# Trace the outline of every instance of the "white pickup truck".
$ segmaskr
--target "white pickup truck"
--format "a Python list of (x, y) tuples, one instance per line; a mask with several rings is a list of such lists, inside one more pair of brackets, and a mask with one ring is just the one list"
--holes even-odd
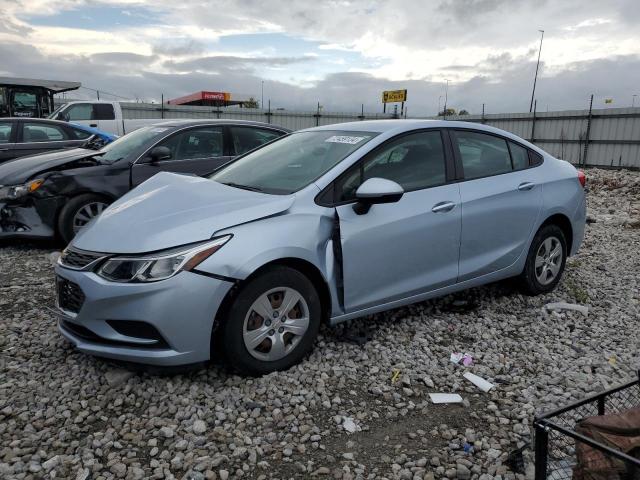
[(128, 119), (124, 117), (122, 108), (119, 102), (105, 101), (71, 101), (60, 106), (47, 117), (51, 119), (68, 121), (83, 124), (107, 132), (120, 136), (142, 127), (164, 121), (160, 118), (140, 119)]

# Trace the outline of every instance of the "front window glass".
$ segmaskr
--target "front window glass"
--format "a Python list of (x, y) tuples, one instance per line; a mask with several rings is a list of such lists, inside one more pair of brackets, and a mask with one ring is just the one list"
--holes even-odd
[(511, 160), (505, 139), (491, 135), (467, 131), (454, 131), (455, 143), (458, 149), (462, 161), (465, 179), (471, 179), (506, 173), (512, 171)]
[(142, 147), (153, 139), (167, 132), (167, 128), (161, 127), (145, 127), (136, 130), (118, 139), (99, 150), (104, 153), (100, 158), (107, 162), (114, 162), (126, 157), (126, 156)]
[(355, 199), (355, 193), (358, 187), (365, 181), (371, 178), (384, 178), (395, 182), (402, 186), (405, 191), (411, 191), (445, 184), (445, 155), (440, 131), (430, 131), (406, 135), (390, 142), (377, 152), (369, 155), (365, 160), (352, 168), (337, 181), (335, 187), (335, 198), (338, 203)]
[(171, 152), (171, 158), (175, 160), (210, 158), (214, 158), (223, 156), (223, 131), (222, 127), (208, 127), (202, 128), (192, 129), (177, 133), (159, 144), (159, 146), (167, 147)]
[(93, 105), (88, 103), (86, 104), (76, 104), (67, 109), (65, 113), (68, 115), (68, 121), (79, 121), (92, 120)]
[(370, 132), (327, 130), (317, 130), (291, 134), (246, 155), (208, 178), (224, 184), (278, 194), (290, 194), (305, 187), (328, 171), (353, 152), (363, 146), (378, 134)]
[(38, 117), (37, 95), (35, 93), (27, 92), (15, 91), (13, 95), (13, 115), (20, 117)]
[(56, 125), (50, 125), (26, 122), (23, 125), (23, 142), (27, 143), (34, 142), (43, 142), (67, 140), (68, 137), (65, 131), (60, 127)]

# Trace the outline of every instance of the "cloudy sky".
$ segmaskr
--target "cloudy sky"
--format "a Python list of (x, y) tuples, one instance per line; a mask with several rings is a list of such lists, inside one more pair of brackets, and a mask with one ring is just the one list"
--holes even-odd
[[(480, 113), (484, 102), (488, 113), (528, 111), (540, 37), (539, 29), (545, 29), (540, 76), (536, 93), (539, 110), (586, 109), (590, 93), (595, 94), (594, 107), (604, 107), (604, 98), (612, 98), (614, 107), (631, 106), (633, 94), (640, 94), (640, 10), (636, 0), (378, 0), (335, 1), (257, 0), (213, 1), (209, 0), (0, 0), (0, 75), (82, 81), (83, 85), (132, 99), (153, 100), (172, 98), (199, 90), (230, 91), (234, 97), (260, 97), (263, 80), (265, 104), (269, 98), (273, 108), (312, 109), (319, 101), (327, 111), (354, 111), (363, 104), (367, 111), (381, 111), (381, 90), (407, 88), (409, 115), (434, 115), (449, 79), (448, 106)], [(81, 95), (96, 95), (87, 89)]]

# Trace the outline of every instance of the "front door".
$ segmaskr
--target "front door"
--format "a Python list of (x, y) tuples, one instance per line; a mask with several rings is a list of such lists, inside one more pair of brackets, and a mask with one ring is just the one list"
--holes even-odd
[(15, 123), (11, 121), (0, 120), (0, 162), (14, 158), (15, 138)]
[(529, 167), (528, 154), (526, 148), (501, 137), (475, 131), (452, 131), (454, 150), (462, 166), (465, 180), (460, 185), (462, 208), (462, 225), (460, 247), (460, 265), (459, 282), (482, 276), (509, 267), (523, 254), (542, 207), (542, 182), (539, 169)]
[[(334, 200), (339, 218), (343, 264), (343, 281), (345, 309), (347, 313), (426, 292), (454, 284), (457, 279), (461, 214), (458, 183), (447, 183), (454, 173), (447, 172), (445, 151), (440, 130), (428, 130), (407, 135), (391, 140), (372, 152), (338, 179), (334, 187)], [(353, 209), (356, 188), (368, 178), (385, 178), (400, 184), (406, 192), (397, 203), (373, 205), (367, 214), (359, 215)]]
[(134, 164), (131, 175), (132, 188), (159, 172), (164, 171), (179, 173), (189, 173), (197, 175), (203, 175), (213, 171), (218, 167), (228, 162), (232, 157), (228, 155), (224, 139), (224, 126), (203, 126), (180, 131), (172, 135), (157, 145), (167, 147), (171, 152), (171, 159), (155, 161), (148, 155), (153, 147)]

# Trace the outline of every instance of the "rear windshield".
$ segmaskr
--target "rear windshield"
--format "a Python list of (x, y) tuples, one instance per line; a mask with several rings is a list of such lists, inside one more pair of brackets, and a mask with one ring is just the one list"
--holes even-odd
[(360, 148), (378, 134), (370, 132), (327, 130), (316, 130), (290, 134), (238, 159), (225, 168), (208, 177), (220, 183), (240, 188), (278, 194), (290, 194), (305, 187), (328, 171), (353, 152)]

